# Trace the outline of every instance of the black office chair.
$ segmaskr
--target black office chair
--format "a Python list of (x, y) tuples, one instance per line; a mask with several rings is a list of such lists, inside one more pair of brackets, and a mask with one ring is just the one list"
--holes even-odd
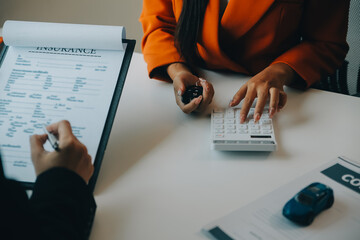
[[(348, 67), (349, 61), (345, 60), (340, 68), (336, 70), (334, 74), (323, 79), (319, 82), (313, 85), (312, 88), (328, 91), (359, 97), (360, 97), (360, 64), (358, 69), (357, 78), (353, 79), (356, 81), (351, 81), (353, 80), (348, 78)], [(350, 93), (348, 85), (352, 89), (354, 93)]]
[(349, 95), (349, 92), (347, 84), (347, 69), (349, 62), (345, 60), (340, 68), (336, 70), (336, 71), (333, 75), (325, 77), (319, 82), (313, 85), (312, 87), (318, 89), (328, 91), (345, 94)]
[(347, 41), (350, 48), (345, 60), (341, 67), (338, 69), (336, 71), (333, 75), (326, 77), (319, 82), (313, 85), (312, 87), (318, 89), (339, 93), (349, 95), (360, 97), (360, 33), (360, 1), (350, 1), (349, 17), (348, 30)]
[(360, 79), (360, 64), (359, 67), (357, 79), (357, 93), (355, 94), (354, 95), (358, 97), (360, 97), (360, 83), (359, 85)]

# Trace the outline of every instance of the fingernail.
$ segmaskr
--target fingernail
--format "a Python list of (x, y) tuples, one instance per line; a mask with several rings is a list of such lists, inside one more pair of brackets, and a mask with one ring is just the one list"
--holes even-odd
[(201, 100), (202, 100), (202, 96), (200, 96), (196, 99), (196, 103), (195, 101), (196, 105), (200, 104)]
[(202, 78), (199, 78), (200, 81), (205, 82), (206, 82), (206, 80)]
[(234, 99), (230, 100), (229, 105), (229, 107), (232, 107), (233, 103), (233, 100)]
[(271, 107), (269, 110), (269, 117), (272, 118), (276, 111), (274, 107)]
[(178, 96), (181, 96), (182, 95), (182, 91), (180, 90), (177, 91)]
[(246, 119), (246, 115), (244, 114), (240, 114), (240, 123), (244, 123), (245, 119)]
[(261, 117), (260, 113), (255, 113), (254, 118), (255, 123), (256, 122), (259, 121), (260, 117)]

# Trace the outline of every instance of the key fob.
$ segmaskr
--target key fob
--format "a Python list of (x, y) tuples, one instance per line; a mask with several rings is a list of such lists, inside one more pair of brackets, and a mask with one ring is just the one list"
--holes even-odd
[(194, 85), (187, 87), (183, 95), (182, 96), (182, 101), (184, 104), (188, 104), (190, 102), (195, 98), (199, 97), (203, 92), (203, 87), (201, 86), (197, 86)]

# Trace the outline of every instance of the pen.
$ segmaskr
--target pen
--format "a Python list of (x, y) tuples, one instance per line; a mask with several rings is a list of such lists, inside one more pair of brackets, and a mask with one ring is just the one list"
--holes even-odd
[(46, 129), (46, 125), (44, 124), (43, 123), (43, 128), (44, 132), (48, 135), (48, 139), (51, 145), (54, 149), (54, 150), (58, 151), (59, 149), (59, 145), (58, 140), (55, 135), (50, 132)]

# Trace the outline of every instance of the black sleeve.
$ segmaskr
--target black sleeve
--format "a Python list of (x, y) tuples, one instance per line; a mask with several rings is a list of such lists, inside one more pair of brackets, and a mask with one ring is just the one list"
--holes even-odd
[(33, 192), (29, 202), (29, 206), (31, 217), (34, 221), (35, 228), (38, 228), (36, 239), (88, 239), (95, 214), (96, 206), (94, 199), (91, 192), (83, 179), (74, 172), (64, 168), (53, 168), (39, 175), (36, 181)]
[(15, 240), (28, 238), (33, 235), (32, 230), (33, 230), (32, 225), (31, 227), (32, 222), (30, 218), (28, 204), (28, 198), (25, 191), (19, 183), (11, 180), (8, 180), (3, 177), (0, 180), (0, 239)]

